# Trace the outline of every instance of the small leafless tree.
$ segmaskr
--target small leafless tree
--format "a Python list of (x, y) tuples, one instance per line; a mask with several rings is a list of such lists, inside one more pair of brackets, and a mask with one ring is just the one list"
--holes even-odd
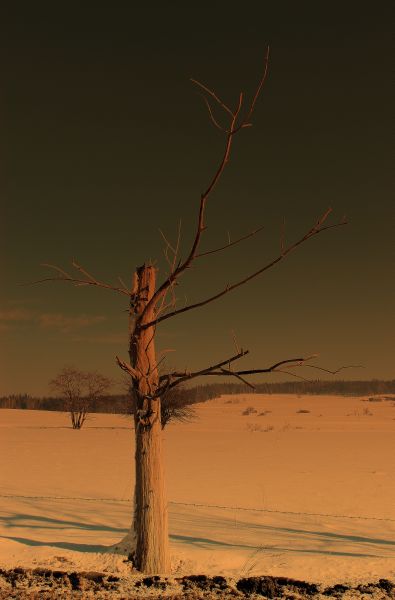
[(95, 371), (82, 371), (72, 366), (65, 366), (54, 379), (50, 381), (50, 386), (55, 392), (64, 398), (64, 404), (65, 410), (69, 412), (73, 429), (81, 429), (89, 413), (92, 409), (96, 400), (107, 393), (112, 384), (112, 380)]
[[(207, 203), (227, 167), (235, 138), (252, 126), (252, 117), (267, 74), (269, 54), (267, 50), (264, 62), (263, 72), (250, 102), (246, 103), (244, 94), (240, 93), (234, 106), (230, 107), (210, 88), (198, 81), (192, 80), (202, 94), (210, 121), (224, 135), (224, 147), (218, 165), (198, 201), (196, 227), (192, 243), (184, 258), (180, 257), (180, 228), (175, 243), (171, 243), (164, 234), (165, 254), (170, 269), (158, 287), (156, 283), (157, 269), (150, 263), (146, 263), (136, 269), (130, 288), (121, 280), (115, 285), (99, 280), (74, 260), (72, 265), (76, 272), (72, 274), (57, 266), (46, 264), (57, 273), (40, 281), (67, 281), (77, 286), (88, 286), (104, 288), (125, 296), (129, 304), (129, 362), (117, 357), (117, 363), (128, 375), (136, 397), (135, 424), (135, 460), (136, 472), (133, 523), (130, 536), (124, 541), (136, 568), (147, 573), (165, 573), (169, 571), (168, 525), (162, 450), (161, 400), (178, 386), (197, 377), (234, 377), (253, 388), (248, 375), (276, 372), (294, 373), (294, 368), (302, 367), (315, 368), (309, 362), (314, 356), (287, 357), (267, 367), (242, 370), (234, 368), (235, 363), (249, 353), (237, 345), (233, 354), (199, 370), (163, 370), (166, 353), (156, 356), (155, 338), (158, 327), (163, 322), (216, 301), (261, 275), (282, 261), (303, 244), (327, 231), (345, 224), (345, 219), (329, 225), (328, 220), (333, 209), (329, 208), (298, 239), (287, 243), (283, 231), (280, 237), (279, 250), (272, 259), (249, 273), (247, 263), (245, 276), (234, 282), (225, 284), (212, 294), (182, 306), (177, 305), (175, 290), (181, 278), (195, 263), (243, 242), (260, 231), (261, 227), (224, 245), (203, 250), (201, 244), (206, 225), (205, 214)], [(320, 367), (315, 367), (327, 372), (339, 372)]]

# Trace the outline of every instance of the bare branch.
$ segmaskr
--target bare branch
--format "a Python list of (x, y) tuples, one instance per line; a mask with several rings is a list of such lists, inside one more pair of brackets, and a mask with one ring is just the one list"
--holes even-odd
[(164, 379), (169, 376), (173, 377), (190, 379), (202, 374), (205, 374), (229, 364), (241, 358), (249, 353), (249, 351), (241, 349), (239, 353), (216, 364), (205, 368), (199, 371), (193, 372), (188, 371), (174, 372), (162, 376), (160, 377)]
[(234, 136), (239, 130), (250, 125), (247, 121), (249, 120), (254, 110), (255, 105), (267, 75), (269, 52), (268, 47), (265, 60), (265, 67), (263, 75), (259, 83), (247, 117), (242, 121), (241, 125), (237, 126), (237, 121), (240, 114), (243, 102), (243, 92), (239, 94), (238, 104), (234, 112), (210, 89), (196, 80), (192, 79), (193, 82), (200, 87), (220, 104), (220, 106), (226, 110), (231, 117), (230, 126), (226, 133), (226, 138), (225, 147), (221, 161), (214, 175), (205, 192), (201, 195), (199, 208), (197, 228), (191, 249), (187, 257), (169, 276), (157, 290), (146, 307), (140, 318), (142, 322), (145, 315), (155, 307), (172, 284), (185, 270), (189, 268), (196, 257), (202, 233), (205, 230), (204, 219), (206, 203), (209, 196), (215, 187), (221, 177), (229, 158)]
[(197, 228), (194, 240), (190, 251), (186, 259), (174, 270), (157, 290), (146, 307), (141, 317), (142, 320), (144, 315), (152, 310), (177, 278), (187, 269), (190, 267), (197, 253), (202, 233), (205, 230), (204, 219), (206, 203), (209, 196), (218, 182), (223, 172), (228, 161), (233, 139), (233, 134), (235, 129), (235, 125), (242, 105), (243, 97), (242, 92), (239, 96), (238, 106), (232, 118), (230, 129), (227, 134), (224, 152), (219, 165), (214, 175), (205, 192), (201, 195), (199, 208)]
[(221, 131), (224, 131), (223, 127), (217, 122), (214, 116), (212, 111), (211, 106), (206, 97), (202, 94), (201, 95), (207, 107), (209, 114), (210, 119), (216, 128), (217, 128)]
[(236, 372), (232, 371), (233, 370), (221, 368), (221, 370), (224, 374), (236, 377), (238, 379), (243, 383), (252, 389), (256, 390), (255, 389), (255, 386), (253, 385), (241, 376)]
[(314, 368), (333, 374), (337, 373), (341, 370), (347, 368), (351, 368), (351, 366), (343, 366), (334, 371), (313, 365), (305, 364), (310, 360), (319, 356), (315, 354), (305, 357), (292, 358), (279, 361), (268, 367), (264, 368), (233, 371), (230, 367), (231, 363), (248, 354), (248, 351), (241, 350), (238, 354), (217, 364), (199, 371), (191, 372), (186, 371), (169, 373), (160, 376), (159, 381), (160, 384), (153, 397), (158, 397), (182, 383), (188, 380), (201, 376), (221, 376), (234, 377), (240, 380), (242, 383), (255, 390), (255, 386), (246, 380), (244, 376), (257, 374), (274, 372), (289, 375), (310, 383), (314, 382), (291, 371), (280, 368), (286, 365), (288, 369), (293, 368), (307, 367)]
[[(170, 287), (167, 291), (172, 293), (172, 298), (168, 303), (164, 304), (163, 300), (160, 306), (157, 310), (156, 314), (159, 315), (165, 312), (171, 308), (175, 309), (176, 303), (176, 299), (174, 290), (174, 286)], [(165, 295), (163, 299), (166, 299)]]
[(256, 103), (260, 94), (262, 88), (266, 80), (268, 71), (269, 57), (269, 47), (268, 45), (265, 57), (264, 71), (262, 76), (258, 84), (253, 100), (251, 104), (250, 109), (246, 116), (242, 119), (241, 123), (236, 127), (233, 133), (237, 133), (241, 129), (252, 126), (252, 123), (249, 121), (254, 111)]
[(160, 385), (155, 396), (159, 396), (167, 390), (172, 388), (183, 382), (199, 376), (228, 376), (235, 377), (251, 388), (255, 389), (254, 385), (247, 381), (244, 376), (273, 372), (286, 374), (311, 383), (312, 381), (302, 376), (291, 371), (286, 370), (279, 367), (287, 366), (287, 368), (306, 367), (315, 368), (333, 374), (337, 374), (340, 370), (353, 367), (351, 366), (343, 366), (334, 371), (313, 365), (305, 364), (310, 360), (319, 356), (315, 354), (305, 357), (301, 357), (281, 360), (266, 368), (242, 370), (234, 371), (230, 369), (230, 363), (239, 359), (249, 352), (241, 350), (238, 354), (228, 359), (210, 367), (194, 372), (182, 371), (184, 372), (176, 372), (165, 374), (160, 377)]
[(161, 364), (166, 360), (167, 356), (168, 353), (175, 352), (175, 350), (173, 349), (164, 349), (159, 353), (154, 369), (158, 369)]
[(143, 325), (144, 328), (150, 327), (164, 320), (174, 316), (205, 305), (218, 299), (228, 293), (252, 280), (278, 263), (282, 260), (298, 247), (312, 237), (322, 232), (332, 228), (341, 226), (347, 224), (343, 220), (332, 225), (322, 226), (331, 212), (331, 207), (317, 220), (315, 225), (301, 238), (289, 246), (273, 260), (261, 268), (239, 281), (233, 284), (228, 284), (223, 290), (212, 296), (201, 301), (173, 311), (154, 320)]
[[(332, 209), (330, 206), (321, 217), (319, 217), (315, 225), (312, 230), (314, 231), (319, 229), (324, 222), (325, 222), (329, 215), (332, 211)], [(344, 218), (341, 222), (342, 225), (344, 221)]]
[(161, 229), (159, 229), (159, 232), (161, 235), (166, 244), (167, 248), (171, 248), (170, 249), (175, 255), (176, 251), (168, 240), (165, 235)]
[(72, 262), (72, 266), (77, 270), (83, 274), (87, 279), (88, 280), (96, 284), (98, 283), (97, 279), (95, 278), (80, 265), (73, 259)]
[(253, 100), (251, 104), (250, 109), (247, 115), (243, 121), (243, 125), (249, 125), (249, 121), (254, 111), (256, 103), (260, 94), (262, 88), (267, 78), (269, 61), (270, 48), (268, 45), (266, 53), (264, 60), (264, 72), (256, 90)]
[[(305, 381), (309, 383), (313, 383), (313, 381), (295, 373), (291, 371), (281, 370), (283, 369), (277, 369), (276, 372), (279, 373), (286, 374), (299, 379)], [(299, 366), (297, 365), (289, 365), (292, 366)]]
[(200, 374), (203, 375), (230, 375), (238, 377), (247, 385), (252, 385), (240, 376), (274, 372), (288, 374), (310, 382), (312, 381), (292, 372), (278, 368), (284, 365), (288, 365), (288, 368), (303, 367), (307, 367), (323, 371), (332, 374), (336, 374), (343, 369), (352, 368), (358, 368), (363, 366), (361, 365), (355, 365), (343, 366), (333, 371), (315, 365), (305, 364), (310, 360), (319, 356), (315, 354), (307, 357), (282, 360), (266, 368), (260, 369), (255, 369), (236, 371), (232, 371), (229, 369), (225, 369), (221, 367), (219, 371), (212, 369), (206, 371)]
[(139, 372), (135, 369), (128, 363), (122, 360), (117, 356), (116, 357), (116, 361), (119, 367), (127, 373), (133, 378), (138, 379), (140, 376)]
[[(248, 354), (248, 350), (245, 351), (241, 349), (239, 353), (229, 358), (209, 367), (207, 367), (199, 371), (191, 372), (186, 371), (180, 372), (174, 372), (163, 375), (159, 378), (160, 383), (165, 382), (165, 385), (158, 388), (157, 395), (160, 396), (164, 389), (170, 389), (188, 380), (190, 380), (199, 376), (206, 375), (215, 370), (220, 369), (226, 365), (228, 365)], [(176, 380), (169, 384), (169, 381), (176, 378)]]
[(364, 368), (364, 366), (362, 365), (352, 365), (342, 366), (339, 368), (333, 371), (325, 368), (313, 365), (304, 365), (304, 366), (325, 372), (326, 372), (333, 375), (336, 374), (342, 370), (352, 368)]
[(282, 222), (280, 238), (280, 251), (281, 255), (283, 255), (285, 250), (285, 217), (284, 217)]
[(177, 239), (176, 246), (176, 250), (174, 260), (173, 271), (176, 259), (178, 255), (181, 237), (181, 231), (182, 223), (181, 219), (179, 219), (178, 228)]
[(124, 290), (128, 292), (129, 294), (129, 291), (125, 283), (121, 277), (119, 276), (118, 275), (118, 279), (122, 286)]
[(49, 281), (61, 281), (70, 282), (77, 286), (94, 286), (112, 290), (127, 296), (130, 297), (134, 295), (125, 288), (120, 288), (97, 280), (81, 267), (73, 261), (73, 266), (85, 275), (87, 279), (74, 278), (58, 266), (45, 263), (40, 265), (53, 269), (61, 274), (61, 276), (55, 277), (49, 277), (34, 281), (24, 285), (31, 285), (43, 283)]
[(255, 235), (264, 229), (264, 226), (262, 226), (258, 228), (239, 238), (233, 241), (234, 242), (229, 241), (226, 245), (207, 251), (200, 253), (195, 256), (195, 258), (198, 258), (224, 250), (241, 242)]
[[(181, 236), (181, 218), (178, 224), (177, 238), (175, 248), (168, 240), (163, 232), (159, 229), (160, 233), (166, 244), (164, 252), (167, 264), (169, 265), (169, 277), (173, 274), (176, 269), (176, 261), (177, 263)], [(156, 316), (161, 314), (171, 307), (175, 310), (176, 304), (176, 298), (174, 288), (178, 281), (175, 278), (170, 284), (160, 300), (160, 304), (158, 308), (156, 308)], [(165, 304), (169, 291), (171, 294), (171, 301)], [(169, 249), (173, 254), (173, 260), (170, 259), (168, 253)]]
[[(167, 289), (161, 299), (159, 307), (156, 310), (156, 317), (163, 313), (170, 308), (173, 308), (175, 311), (176, 305), (176, 298), (174, 288), (176, 284), (176, 281), (173, 281), (172, 283)], [(169, 292), (171, 293), (171, 299), (169, 302), (165, 303)]]
[(216, 95), (213, 91), (197, 80), (190, 78), (190, 81), (198, 86), (211, 96), (231, 117), (234, 117), (234, 114), (230, 108)]
[(122, 288), (115, 287), (101, 282), (96, 283), (94, 282), (89, 282), (72, 278), (54, 277), (50, 277), (37, 280), (33, 281), (26, 284), (21, 285), (33, 285), (51, 281), (67, 281), (73, 283), (77, 286), (94, 286), (112, 290), (124, 295), (131, 296), (130, 292), (127, 291)]
[[(288, 359), (280, 361), (274, 364), (269, 367), (260, 369), (253, 369), (237, 371), (232, 371), (232, 375), (236, 374), (240, 376), (246, 375), (261, 374), (259, 373), (279, 372), (278, 366), (279, 367), (286, 364), (292, 367), (299, 366), (305, 366), (305, 362), (309, 360), (315, 356), (308, 356), (310, 357)], [(212, 371), (210, 372), (204, 373), (204, 375), (224, 375), (223, 371)]]
[(232, 330), (231, 332), (236, 351), (238, 353), (240, 352), (240, 348), (237, 341), (236, 336), (234, 331)]
[(251, 370), (239, 372), (239, 374), (245, 375), (250, 374), (266, 372), (272, 372), (278, 370), (278, 366), (279, 367), (286, 364), (290, 367), (301, 366), (307, 366), (306, 362), (315, 358), (319, 355), (313, 354), (306, 357), (299, 358), (287, 359), (280, 361), (265, 369)]
[(65, 278), (73, 278), (68, 273), (59, 267), (58, 266), (47, 263), (43, 263), (39, 266), (47, 267), (53, 269), (58, 272)]

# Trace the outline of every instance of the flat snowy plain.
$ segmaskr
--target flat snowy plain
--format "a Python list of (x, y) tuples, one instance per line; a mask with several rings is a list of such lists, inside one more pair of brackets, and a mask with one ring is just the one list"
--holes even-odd
[[(222, 397), (197, 406), (198, 419), (190, 424), (171, 424), (164, 430), (173, 572), (180, 575), (198, 573), (243, 577), (255, 574), (285, 576), (324, 584), (366, 582), (382, 578), (395, 579), (395, 398), (372, 402), (366, 398), (254, 394)], [(133, 428), (129, 418), (118, 415), (92, 415), (81, 431), (71, 430), (67, 413), (0, 409), (0, 568), (43, 567), (67, 570), (93, 570), (125, 575), (129, 568), (123, 557), (111, 547), (123, 538), (131, 523), (133, 479)], [(242, 415), (248, 406), (257, 411)]]

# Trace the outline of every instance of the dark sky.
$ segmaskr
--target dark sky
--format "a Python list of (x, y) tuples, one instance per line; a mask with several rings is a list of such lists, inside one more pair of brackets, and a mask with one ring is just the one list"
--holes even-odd
[[(166, 272), (160, 228), (174, 241), (181, 218), (183, 254), (191, 243), (199, 198), (220, 159), (224, 138), (210, 123), (203, 101), (188, 78), (201, 79), (234, 107), (241, 90), (250, 98), (261, 73), (267, 43), (271, 51), (269, 76), (256, 108), (253, 127), (240, 133), (223, 179), (209, 201), (203, 249), (226, 243), (228, 230), (234, 239), (263, 224), (262, 233), (223, 253), (201, 261), (186, 274), (178, 291), (180, 304), (201, 299), (264, 264), (278, 253), (281, 224), (285, 217), (287, 240), (299, 238), (330, 205), (334, 222), (346, 214), (350, 225), (323, 233), (299, 249), (278, 267), (218, 302), (165, 322), (158, 332), (158, 347), (174, 349), (168, 365), (196, 369), (233, 354), (232, 330), (250, 354), (240, 366), (258, 368), (288, 357), (319, 353), (317, 364), (331, 369), (354, 363), (365, 367), (340, 374), (350, 379), (393, 378), (393, 258), (394, 215), (390, 171), (390, 125), (392, 116), (390, 3), (258, 1), (239, 4), (170, 2), (85, 4), (82, 8), (71, 2), (17, 4), (1, 9), (1, 250), (2, 286), (0, 302), (1, 368), (0, 393), (48, 393), (48, 381), (66, 363), (120, 378), (113, 356), (127, 357), (125, 299), (107, 291), (73, 287), (63, 283), (21, 286), (48, 273), (39, 263), (49, 262), (67, 268), (74, 257), (97, 277), (114, 282), (119, 274), (129, 283), (135, 266), (157, 258), (160, 279)], [(290, 378), (274, 374), (261, 381)]]

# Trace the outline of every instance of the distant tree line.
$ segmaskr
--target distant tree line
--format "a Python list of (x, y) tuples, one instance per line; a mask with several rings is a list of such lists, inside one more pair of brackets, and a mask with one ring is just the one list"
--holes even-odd
[[(361, 396), (371, 394), (395, 394), (395, 379), (391, 380), (383, 380), (373, 379), (368, 381), (332, 380), (299, 381), (295, 380), (284, 382), (261, 383), (255, 384), (255, 393), (264, 394), (331, 395), (350, 396)], [(218, 386), (218, 391), (215, 395), (226, 394), (239, 394), (253, 391), (241, 384), (230, 384), (211, 384), (213, 388)]]
[[(395, 394), (395, 380), (382, 380), (374, 379), (369, 381), (319, 380), (311, 382), (303, 381), (293, 381), (277, 383), (264, 383), (255, 385), (255, 392), (243, 384), (225, 383), (210, 384), (181, 389), (178, 394), (177, 403), (181, 407), (207, 401), (226, 394), (240, 394), (253, 393), (264, 394), (335, 395), (353, 396)], [(38, 410), (58, 411), (63, 412), (67, 411), (63, 398), (55, 397), (34, 397), (28, 394), (14, 394), (7, 396), (0, 397), (0, 408)], [(121, 394), (119, 395), (106, 395), (97, 399), (93, 402), (89, 412), (96, 413), (104, 413), (127, 414), (132, 412), (130, 394)]]
[[(47, 397), (35, 397), (28, 394), (12, 394), (12, 395), (0, 397), (0, 408), (55, 411), (64, 412), (69, 412), (62, 397), (49, 396)], [(133, 406), (129, 393), (116, 395), (105, 395), (94, 400), (91, 404), (89, 412), (94, 413), (133, 414)], [(177, 391), (177, 401), (180, 406), (187, 406), (212, 399), (219, 395), (210, 385), (187, 388)]]

